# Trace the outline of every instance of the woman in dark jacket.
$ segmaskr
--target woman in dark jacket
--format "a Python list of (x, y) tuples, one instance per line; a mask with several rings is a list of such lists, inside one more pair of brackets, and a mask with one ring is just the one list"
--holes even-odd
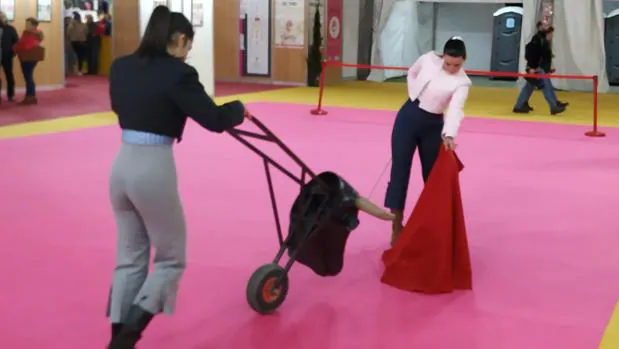
[[(182, 204), (179, 194), (173, 148), (175, 143), (181, 139), (188, 115), (204, 128), (213, 132), (221, 133), (242, 123), (249, 115), (240, 100), (218, 106), (205, 91), (195, 68), (184, 62), (191, 48), (195, 33), (190, 21), (181, 13), (171, 12), (164, 6), (158, 6), (152, 14), (138, 49), (134, 54), (118, 58), (112, 64), (109, 77), (109, 87), (112, 110), (118, 115), (122, 144), (112, 168), (109, 185), (110, 198), (117, 225), (117, 241), (116, 262), (109, 302), (108, 315), (112, 323), (112, 338), (108, 349), (133, 349), (153, 317), (160, 313), (173, 314), (180, 281), (186, 266), (186, 228)], [(155, 250), (154, 267), (149, 271), (150, 251)]]

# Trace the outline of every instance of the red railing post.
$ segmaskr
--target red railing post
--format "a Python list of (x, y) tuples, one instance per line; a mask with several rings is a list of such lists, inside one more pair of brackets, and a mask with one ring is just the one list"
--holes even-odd
[(598, 130), (598, 87), (599, 81), (598, 76), (592, 76), (593, 84), (593, 129), (585, 133), (586, 136), (593, 137), (605, 137), (605, 133)]
[[(606, 137), (605, 133), (598, 130), (598, 121), (599, 113), (598, 104), (599, 80), (598, 76), (559, 75), (551, 74), (533, 74), (523, 73), (501, 72), (495, 72), (472, 70), (467, 70), (466, 73), (472, 76), (487, 76), (510, 77), (536, 78), (561, 79), (588, 80), (593, 80), (593, 129), (585, 133), (586, 136), (595, 137)], [(327, 111), (323, 109), (323, 99), (324, 95), (326, 71), (332, 65), (336, 65), (342, 67), (346, 67), (372, 69), (395, 70), (408, 71), (409, 68), (405, 67), (378, 66), (366, 64), (353, 64), (336, 61), (323, 61), (320, 79), (319, 93), (318, 102), (316, 108), (309, 111), (314, 115), (328, 115)]]
[(323, 99), (324, 91), (324, 86), (327, 67), (329, 66), (329, 62), (327, 61), (323, 61), (322, 66), (319, 85), (319, 97), (317, 107), (316, 109), (311, 110), (311, 114), (316, 115), (328, 115), (327, 111), (322, 108)]

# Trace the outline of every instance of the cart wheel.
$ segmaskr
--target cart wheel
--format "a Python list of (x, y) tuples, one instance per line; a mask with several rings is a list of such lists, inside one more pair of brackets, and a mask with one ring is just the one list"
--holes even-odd
[(248, 283), (247, 290), (247, 300), (252, 309), (261, 314), (268, 314), (274, 312), (284, 301), (287, 295), (288, 289), (288, 278), (285, 270), (276, 264), (266, 264), (255, 271), (252, 275)]

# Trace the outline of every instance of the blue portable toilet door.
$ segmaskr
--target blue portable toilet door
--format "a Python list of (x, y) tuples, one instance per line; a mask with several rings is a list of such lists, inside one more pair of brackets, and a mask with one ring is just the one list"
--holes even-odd
[(609, 83), (613, 85), (619, 85), (619, 10), (614, 10), (607, 15), (605, 19), (605, 41), (606, 63), (607, 74)]
[[(518, 72), (519, 66), (520, 46), (523, 12), (522, 7), (504, 7), (494, 13), (494, 31), (492, 47), (491, 70), (501, 72)], [(508, 80), (516, 80), (516, 78), (512, 78)]]

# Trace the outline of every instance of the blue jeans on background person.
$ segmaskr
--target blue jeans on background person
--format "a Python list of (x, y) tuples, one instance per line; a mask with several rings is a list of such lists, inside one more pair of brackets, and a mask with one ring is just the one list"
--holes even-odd
[(36, 97), (36, 85), (34, 81), (34, 71), (36, 66), (38, 62), (34, 61), (21, 61), (21, 66), (26, 86), (26, 98), (30, 97), (32, 98)]
[[(551, 109), (557, 108), (558, 102), (557, 97), (554, 88), (550, 79), (546, 78), (540, 78), (542, 87), (541, 88), (545, 98), (549, 105)], [(525, 107), (533, 93), (536, 88), (537, 87), (527, 80), (526, 83), (521, 90), (516, 103), (515, 108), (519, 109)], [(545, 70), (541, 69), (536, 70), (536, 74), (545, 74)]]

